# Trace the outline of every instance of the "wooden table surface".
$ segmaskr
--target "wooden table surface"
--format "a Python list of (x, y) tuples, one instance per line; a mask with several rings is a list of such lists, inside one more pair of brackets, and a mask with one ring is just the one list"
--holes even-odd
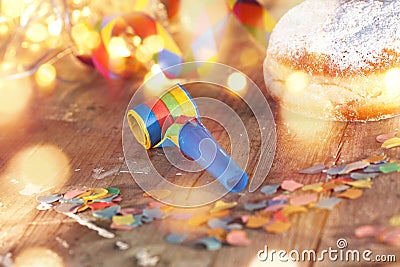
[[(0, 226), (0, 256), (10, 251), (14, 257), (24, 249), (34, 246), (47, 246), (60, 255), (65, 262), (65, 266), (137, 266), (135, 255), (141, 249), (145, 248), (160, 258), (159, 266), (258, 266), (256, 253), (266, 245), (271, 249), (297, 250), (312, 249), (320, 251), (329, 247), (336, 248), (336, 241), (343, 237), (349, 242), (349, 248), (362, 250), (369, 249), (375, 254), (394, 255), (400, 260), (400, 249), (377, 243), (372, 239), (357, 239), (354, 235), (355, 227), (368, 224), (387, 225), (390, 217), (400, 213), (400, 180), (398, 174), (382, 175), (375, 179), (372, 189), (365, 190), (364, 196), (356, 200), (345, 200), (331, 211), (312, 210), (306, 213), (296, 215), (291, 219), (293, 226), (288, 232), (281, 234), (269, 234), (262, 230), (247, 230), (252, 242), (251, 246), (241, 247), (226, 246), (215, 252), (183, 245), (172, 245), (164, 241), (165, 234), (182, 226), (173, 224), (167, 219), (142, 226), (131, 231), (113, 231), (117, 236), (112, 239), (101, 238), (97, 233), (54, 211), (37, 211), (35, 196), (25, 196), (18, 193), (24, 186), (24, 178), (10, 172), (10, 164), (17, 153), (30, 146), (43, 147), (50, 145), (57, 146), (68, 159), (67, 172), (63, 169), (57, 170), (68, 175), (47, 192), (62, 192), (71, 187), (105, 187), (112, 186), (120, 188), (124, 199), (122, 205), (137, 205), (147, 203), (152, 199), (142, 197), (142, 190), (136, 185), (125, 164), (121, 136), (123, 117), (130, 98), (143, 80), (143, 73), (139, 73), (129, 81), (121, 82), (106, 81), (92, 70), (80, 65), (72, 59), (66, 58), (57, 63), (58, 70), (77, 72), (76, 83), (58, 82), (55, 92), (52, 96), (35, 98), (16, 128), (0, 132)], [(219, 60), (244, 72), (261, 88), (269, 102), (276, 122), (277, 136), (277, 149), (272, 168), (263, 185), (290, 179), (306, 184), (326, 180), (326, 175), (300, 175), (297, 171), (321, 162), (328, 166), (363, 159), (380, 150), (380, 145), (375, 140), (376, 134), (392, 132), (400, 127), (400, 117), (375, 122), (361, 123), (319, 121), (302, 117), (283, 110), (268, 97), (263, 80), (262, 65), (265, 53), (251, 42), (243, 29), (233, 23), (227, 34)], [(399, 263), (334, 263), (326, 261), (313, 263), (299, 263), (298, 266), (399, 266)], [(262, 199), (263, 195), (259, 190), (254, 193), (230, 194), (225, 199), (237, 201), (241, 204)], [(231, 144), (225, 132), (216, 124), (208, 121), (207, 125), (217, 140), (229, 151)], [(247, 170), (251, 173), (259, 152), (259, 140), (251, 139), (251, 156)], [(97, 167), (106, 171), (113, 170), (110, 175), (102, 179), (93, 179), (93, 171)], [(255, 53), (252, 59), (242, 61), (238, 53), (250, 49)], [(125, 241), (131, 247), (123, 252), (113, 246), (117, 240)], [(186, 183), (196, 186), (202, 181), (192, 182), (196, 174), (185, 174)], [(244, 108), (240, 116), (251, 121), (252, 114)], [(153, 158), (162, 160), (163, 153), (151, 151)], [(108, 222), (96, 221), (98, 225), (109, 229)], [(177, 170), (167, 169), (168, 173)]]

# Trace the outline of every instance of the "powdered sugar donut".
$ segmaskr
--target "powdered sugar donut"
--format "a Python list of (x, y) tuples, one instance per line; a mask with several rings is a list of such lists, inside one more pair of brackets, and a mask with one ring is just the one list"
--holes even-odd
[(278, 23), (271, 35), (264, 65), (264, 76), (267, 87), (274, 99), (283, 106), (295, 112), (309, 116), (335, 120), (376, 120), (400, 114), (400, 1), (392, 0), (331, 0), (327, 1), (315, 0), (307, 0), (286, 13)]

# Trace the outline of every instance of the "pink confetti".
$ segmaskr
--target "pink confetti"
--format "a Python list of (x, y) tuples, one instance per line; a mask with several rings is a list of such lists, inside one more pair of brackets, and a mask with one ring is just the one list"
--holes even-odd
[(281, 187), (283, 190), (287, 190), (291, 192), (292, 192), (304, 186), (303, 184), (295, 182), (296, 181), (290, 180), (286, 180), (282, 182)]
[(250, 244), (251, 244), (251, 240), (248, 239), (245, 231), (241, 230), (234, 230), (230, 232), (229, 232), (226, 237), (227, 243), (234, 246), (246, 246)]
[(375, 237), (377, 236), (384, 231), (385, 228), (383, 226), (365, 225), (366, 226), (362, 226), (355, 229), (355, 233), (356, 237), (360, 238), (371, 237)]
[(249, 215), (243, 215), (242, 214), (241, 219), (244, 224), (248, 222), (248, 221), (251, 216)]
[(119, 230), (128, 231), (133, 229), (135, 227), (133, 227), (129, 225), (118, 225), (114, 223), (113, 223), (110, 225), (111, 229)]
[(153, 202), (148, 203), (148, 208), (150, 209), (157, 208), (161, 208), (166, 206), (166, 205), (162, 203), (157, 201), (153, 201)]
[(275, 196), (277, 197), (272, 198), (272, 200), (287, 200), (289, 197), (286, 195), (280, 194), (282, 195)]
[(385, 141), (395, 137), (397, 136), (397, 133), (395, 132), (391, 132), (393, 133), (388, 133), (379, 135), (376, 137), (376, 141), (380, 143), (384, 143)]
[(400, 228), (398, 227), (394, 227), (396, 228), (386, 228), (382, 233), (377, 236), (377, 240), (383, 243), (394, 246), (400, 246)]
[(137, 208), (124, 208), (120, 210), (119, 213), (123, 215), (129, 215), (129, 214), (133, 215), (137, 215), (142, 214), (142, 210)]
[(122, 201), (122, 196), (119, 196), (113, 199), (114, 202), (118, 202)]
[(291, 198), (290, 200), (290, 204), (294, 206), (299, 206), (308, 205), (308, 204), (316, 202), (318, 198), (317, 194), (312, 194), (312, 193), (310, 194), (306, 194)]
[(86, 192), (86, 190), (83, 190), (76, 189), (69, 191), (66, 193), (65, 193), (63, 198), (67, 200), (71, 199)]

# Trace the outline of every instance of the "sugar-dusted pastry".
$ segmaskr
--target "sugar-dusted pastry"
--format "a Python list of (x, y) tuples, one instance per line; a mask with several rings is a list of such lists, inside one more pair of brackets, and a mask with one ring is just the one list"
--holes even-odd
[(264, 64), (264, 76), (267, 87), (274, 99), (289, 110), (309, 116), (335, 120), (377, 120), (400, 114), (400, 1), (392, 0), (331, 0), (327, 1), (315, 0), (307, 0), (286, 13), (276, 26), (270, 38), (267, 54)]

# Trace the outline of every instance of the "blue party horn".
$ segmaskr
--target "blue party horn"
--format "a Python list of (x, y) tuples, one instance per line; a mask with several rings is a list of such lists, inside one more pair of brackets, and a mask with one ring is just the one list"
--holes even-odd
[(224, 187), (232, 192), (240, 192), (245, 188), (248, 182), (248, 177), (245, 171), (239, 167), (223, 148), (218, 143), (204, 126), (201, 122), (201, 120), (196, 103), (182, 85), (178, 85), (169, 90), (151, 104), (147, 101), (128, 111), (127, 117), (130, 128), (135, 137), (146, 149), (169, 146), (177, 146), (185, 156), (191, 158), (205, 169), (221, 183)]

